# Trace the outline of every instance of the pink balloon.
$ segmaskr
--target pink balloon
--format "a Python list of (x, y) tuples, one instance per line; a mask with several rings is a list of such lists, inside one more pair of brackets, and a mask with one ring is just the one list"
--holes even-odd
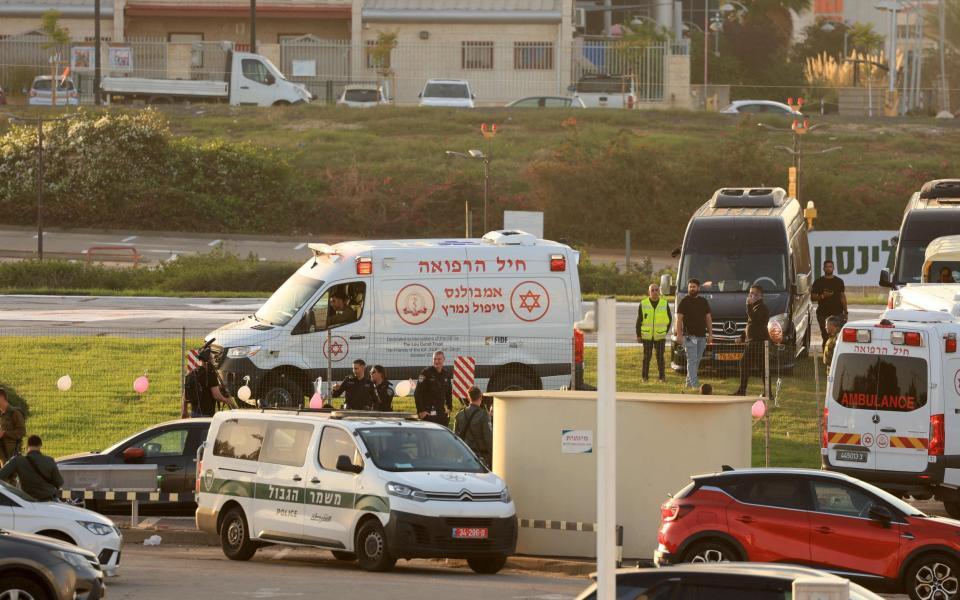
[(324, 404), (323, 398), (319, 392), (315, 392), (310, 399), (309, 404), (309, 408), (314, 409), (318, 409), (323, 408)]
[(149, 379), (145, 376), (139, 376), (134, 382), (133, 386), (136, 393), (141, 394), (145, 393), (149, 386)]
[(766, 413), (766, 403), (762, 400), (758, 400), (751, 406), (751, 413), (754, 418), (763, 418)]

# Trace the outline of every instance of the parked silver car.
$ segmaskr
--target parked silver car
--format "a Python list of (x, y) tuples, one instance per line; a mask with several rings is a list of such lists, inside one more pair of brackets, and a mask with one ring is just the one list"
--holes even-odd
[(0, 529), (0, 598), (10, 598), (20, 600), (99, 600), (105, 593), (103, 574), (97, 558), (92, 553), (75, 546), (51, 538), (13, 532)]
[[(28, 94), (28, 104), (32, 106), (52, 106), (53, 98), (53, 77), (44, 75), (35, 77)], [(57, 85), (56, 90), (57, 94), (56, 101), (56, 106), (79, 106), (79, 94), (73, 80), (69, 78), (57, 78)]]

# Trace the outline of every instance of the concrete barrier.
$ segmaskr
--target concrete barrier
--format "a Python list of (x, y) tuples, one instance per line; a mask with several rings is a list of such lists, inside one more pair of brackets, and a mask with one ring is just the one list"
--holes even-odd
[[(617, 393), (617, 522), (624, 526), (624, 556), (634, 559), (649, 559), (656, 548), (661, 503), (688, 483), (691, 474), (719, 471), (724, 464), (742, 468), (751, 466), (751, 405), (757, 398), (697, 395)], [(507, 481), (521, 519), (592, 522), (596, 519), (596, 456), (593, 452), (596, 423), (596, 392), (572, 391), (520, 391), (494, 393), (494, 471)], [(517, 553), (545, 556), (595, 557), (595, 536), (594, 532), (520, 528)]]

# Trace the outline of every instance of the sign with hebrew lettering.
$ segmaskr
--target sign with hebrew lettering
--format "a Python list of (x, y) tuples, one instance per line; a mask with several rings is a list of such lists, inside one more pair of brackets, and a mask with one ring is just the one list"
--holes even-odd
[(890, 240), (899, 233), (895, 231), (812, 231), (808, 235), (815, 278), (822, 275), (822, 264), (824, 260), (833, 260), (835, 265), (835, 274), (841, 278), (847, 286), (877, 286), (881, 269), (893, 269), (896, 249)]

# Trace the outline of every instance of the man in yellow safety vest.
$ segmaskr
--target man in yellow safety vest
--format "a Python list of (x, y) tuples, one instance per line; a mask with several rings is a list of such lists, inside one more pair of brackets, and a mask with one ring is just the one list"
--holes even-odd
[(656, 351), (658, 370), (658, 381), (665, 382), (665, 370), (664, 359), (665, 341), (672, 322), (672, 316), (667, 300), (660, 297), (660, 286), (653, 282), (648, 289), (649, 296), (640, 302), (636, 324), (637, 341), (643, 344), (643, 357), (642, 380), (645, 384), (648, 380), (651, 357)]

